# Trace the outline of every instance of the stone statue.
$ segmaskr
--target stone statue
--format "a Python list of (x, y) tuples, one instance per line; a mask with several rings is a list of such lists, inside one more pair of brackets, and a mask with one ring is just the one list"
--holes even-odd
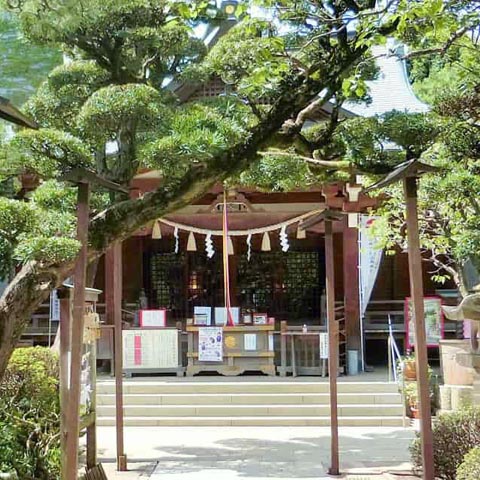
[(462, 321), (471, 320), (471, 350), (473, 354), (480, 354), (478, 335), (480, 328), (480, 293), (474, 293), (465, 297), (459, 305), (455, 307), (447, 306), (443, 306), (442, 309), (447, 319), (455, 321)]

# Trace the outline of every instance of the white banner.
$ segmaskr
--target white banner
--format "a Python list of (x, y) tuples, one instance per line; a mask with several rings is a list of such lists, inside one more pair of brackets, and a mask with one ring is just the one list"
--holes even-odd
[(382, 255), (382, 249), (376, 246), (377, 241), (368, 230), (375, 220), (375, 217), (371, 217), (366, 215), (360, 215), (359, 236), (359, 265), (360, 273), (359, 277), (360, 301), (360, 311), (363, 318), (369, 302), (374, 287), (381, 261)]
[(58, 291), (55, 289), (51, 291), (50, 296), (50, 321), (60, 321), (60, 302), (58, 298)]

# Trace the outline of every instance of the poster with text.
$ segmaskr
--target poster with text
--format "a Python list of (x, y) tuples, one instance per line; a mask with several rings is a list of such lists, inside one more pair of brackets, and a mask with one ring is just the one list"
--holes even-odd
[[(441, 297), (424, 297), (424, 313), (426, 336), (426, 342), (428, 347), (438, 347), (440, 340), (444, 338), (444, 319), (441, 307), (442, 303)], [(415, 333), (414, 316), (413, 303), (411, 297), (407, 297), (405, 301), (405, 309), (406, 335), (407, 339), (406, 344), (407, 349), (412, 349), (415, 345)]]
[(219, 327), (204, 327), (198, 329), (198, 339), (199, 343), (198, 348), (198, 357), (199, 361), (212, 362), (221, 362), (223, 359), (223, 329)]

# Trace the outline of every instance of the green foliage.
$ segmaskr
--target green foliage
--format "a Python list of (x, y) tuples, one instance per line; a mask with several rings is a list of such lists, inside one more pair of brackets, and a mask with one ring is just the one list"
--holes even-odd
[[(474, 447), (480, 447), (480, 409), (476, 408), (471, 408), (441, 415), (438, 420), (433, 426), (433, 458), (436, 477), (443, 480), (456, 480), (456, 470), (462, 462), (466, 454)], [(412, 458), (412, 463), (415, 469), (421, 468), (422, 462), (421, 447), (418, 433), (417, 437), (412, 444), (410, 449)]]
[(26, 112), (40, 125), (45, 128), (54, 128), (76, 134), (76, 117), (85, 101), (97, 90), (107, 85), (111, 75), (92, 61), (83, 61), (79, 60), (62, 65), (52, 70), (35, 95), (30, 98), (26, 105)]
[(22, 479), (54, 480), (60, 475), (60, 425), (59, 416), (60, 410), (58, 386), (59, 382), (58, 359), (49, 349), (40, 347), (18, 349), (14, 351), (0, 386), (0, 472), (15, 472)]
[(235, 85), (239, 94), (250, 98), (267, 97), (274, 92), (283, 74), (288, 71), (288, 60), (283, 39), (277, 33), (271, 22), (255, 19), (246, 19), (231, 29), (228, 35), (220, 39), (208, 55), (201, 67), (210, 75), (216, 74), (227, 84)]
[(477, 446), (469, 451), (465, 456), (463, 461), (457, 469), (456, 480), (476, 480), (480, 478), (480, 446)]
[(93, 166), (93, 159), (91, 153), (81, 140), (67, 133), (58, 130), (43, 129), (39, 130), (22, 130), (14, 137), (10, 143), (11, 154), (8, 158), (8, 167), (13, 168), (17, 167), (19, 172), (23, 170), (29, 173), (33, 173), (42, 178), (47, 179), (58, 176), (76, 167), (88, 168)]
[(74, 260), (80, 248), (80, 243), (74, 239), (59, 237), (47, 237), (37, 236), (29, 241), (21, 242), (16, 249), (15, 255), (18, 260), (25, 262), (32, 260), (36, 260), (42, 262), (48, 260), (49, 263), (57, 265), (66, 262)]
[[(242, 173), (239, 178), (240, 184), (269, 191), (290, 191), (298, 189), (306, 188), (318, 182), (318, 177), (311, 172), (307, 164), (303, 161), (296, 158), (294, 154), (291, 156), (282, 156), (273, 154), (263, 157), (248, 170)], [(284, 174), (288, 171), (288, 175)]]
[(181, 178), (192, 166), (192, 158), (194, 165), (207, 164), (217, 155), (226, 150), (228, 146), (247, 138), (247, 128), (252, 120), (248, 110), (234, 97), (224, 97), (218, 99), (195, 102), (190, 102), (176, 109), (171, 119), (167, 132), (164, 136), (145, 144), (140, 153), (143, 162), (143, 166), (160, 170), (169, 179)]

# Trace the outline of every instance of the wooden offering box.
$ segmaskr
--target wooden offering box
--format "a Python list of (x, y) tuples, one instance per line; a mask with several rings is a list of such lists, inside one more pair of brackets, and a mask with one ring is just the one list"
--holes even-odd
[[(230, 327), (209, 327), (187, 326), (188, 340), (188, 355), (187, 376), (192, 376), (204, 371), (213, 371), (226, 376), (235, 376), (248, 371), (258, 371), (270, 375), (275, 375), (274, 354), (274, 344), (273, 337), (274, 325), (237, 325)], [(209, 331), (212, 335), (211, 342), (219, 341), (219, 345), (215, 346), (205, 354), (205, 344)], [(203, 360), (210, 355), (211, 360)], [(214, 360), (216, 354), (218, 354), (218, 360)]]

